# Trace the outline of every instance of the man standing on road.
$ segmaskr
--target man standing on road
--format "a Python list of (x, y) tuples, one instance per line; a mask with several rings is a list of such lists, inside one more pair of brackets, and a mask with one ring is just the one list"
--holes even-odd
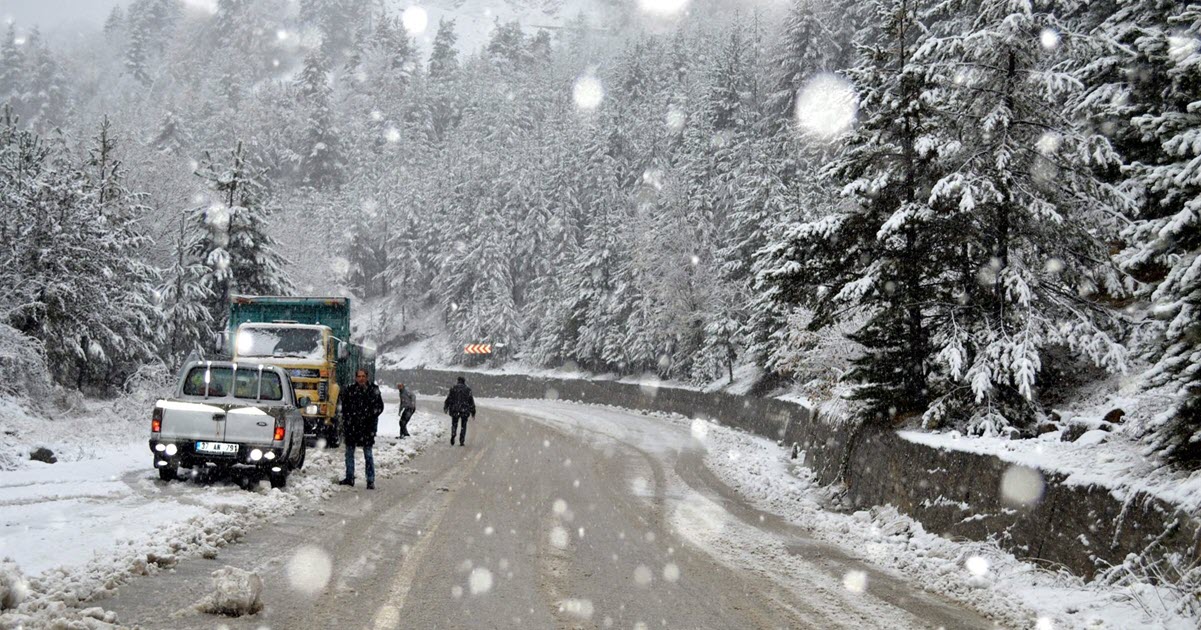
[(355, 382), (341, 392), (342, 413), (344, 430), (346, 475), (338, 484), (353, 487), (355, 474), (354, 467), (355, 448), (362, 446), (366, 467), (367, 490), (374, 489), (374, 479), (375, 475), (372, 448), (378, 427), (378, 419), (384, 408), (379, 388), (376, 384), (368, 382), (368, 375), (366, 369), (359, 369), (355, 376)]
[[(444, 412), (449, 414), (452, 418), (451, 446), (455, 445), (455, 432), (459, 430), (459, 445), (464, 446), (467, 424), (469, 416), (473, 418), (476, 413), (475, 405), (471, 390), (466, 384), (464, 377), (458, 377), (456, 385), (452, 387), (444, 403)], [(461, 422), (461, 431), (459, 428)]]
[(415, 395), (409, 390), (407, 390), (404, 383), (398, 383), (397, 386), (399, 392), (400, 406), (399, 437), (402, 439), (410, 435), (407, 429), (407, 425), (416, 408), (416, 404)]

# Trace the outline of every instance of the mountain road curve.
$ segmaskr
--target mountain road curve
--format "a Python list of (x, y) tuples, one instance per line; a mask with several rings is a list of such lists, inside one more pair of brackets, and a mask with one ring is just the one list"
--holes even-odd
[[(993, 628), (995, 623), (950, 600), (912, 586), (901, 575), (863, 563), (844, 550), (808, 537), (803, 529), (753, 507), (705, 467), (701, 445), (684, 426), (633, 412), (554, 401), (479, 400), (479, 417), (470, 423), (466, 446), (436, 443), (406, 465), (405, 473), (381, 480), (377, 489), (343, 488), (318, 506), (249, 531), (241, 543), (224, 548), (216, 559), (184, 559), (172, 571), (135, 579), (98, 605), (117, 613), (121, 624), (150, 628), (658, 628)], [(196, 605), (211, 589), (210, 573), (226, 565), (257, 572), (263, 579), (262, 611), (244, 617), (219, 617), (196, 611)], [(851, 570), (870, 576), (870, 590), (844, 588), (843, 577)]]

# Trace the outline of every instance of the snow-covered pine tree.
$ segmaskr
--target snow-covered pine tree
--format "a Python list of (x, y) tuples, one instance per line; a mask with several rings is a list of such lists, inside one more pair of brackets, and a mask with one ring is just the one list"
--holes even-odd
[(0, 178), (0, 232), (5, 244), (3, 260), (12, 284), (6, 287), (8, 297), (18, 308), (6, 310), (9, 325), (41, 342), (57, 381), (77, 387), (104, 387), (118, 384), (140, 364), (152, 358), (159, 339), (158, 312), (151, 300), (156, 273), (141, 261), (144, 239), (137, 221), (142, 213), (141, 196), (125, 189), (108, 130), (102, 127), (87, 158), (78, 160), (60, 142), (53, 151), (40, 143), (34, 134), (20, 129), (9, 108), (0, 122), (0, 162), (20, 168)]
[(125, 14), (120, 5), (114, 5), (104, 23), (103, 30), (105, 36), (110, 42), (115, 40), (123, 31), (126, 25)]
[(305, 125), (300, 137), (300, 180), (303, 185), (319, 190), (338, 187), (343, 179), (344, 160), (341, 141), (331, 100), (331, 90), (328, 79), (327, 62), (322, 51), (318, 49), (311, 52), (306, 56), (302, 71), (295, 81), (300, 95), (301, 106), (306, 113)]
[(61, 126), (68, 111), (68, 86), (59, 64), (43, 40), (37, 28), (31, 31), (26, 41), (27, 57), (27, 79), (22, 107), (25, 114), (23, 118), (35, 129), (43, 132)]
[(430, 130), (429, 139), (433, 142), (441, 142), (450, 130), (458, 125), (462, 118), (463, 112), (462, 92), (457, 88), (457, 78), (459, 74), (459, 66), (457, 58), (455, 24), (454, 20), (440, 20), (438, 29), (433, 42), (428, 68), (428, 93), (425, 103)]
[(1194, 4), (1123, 1), (1100, 28), (1115, 43), (1084, 68), (1094, 81), (1082, 107), (1098, 112), (1125, 163), (1122, 172), (1136, 202), (1134, 219), (1122, 234), (1129, 245), (1118, 257), (1121, 266), (1142, 281), (1138, 293), (1152, 302), (1157, 335), (1146, 352), (1153, 364), (1148, 376), (1148, 386), (1179, 386), (1176, 405), (1154, 424), (1149, 436), (1152, 446), (1171, 460), (1196, 468), (1201, 465), (1201, 317), (1201, 108), (1196, 95), (1201, 94), (1201, 55), (1195, 34), (1201, 29), (1201, 8)]
[(190, 133), (176, 114), (171, 110), (167, 110), (159, 123), (158, 130), (150, 142), (151, 146), (158, 152), (179, 156), (184, 155), (193, 142)]
[(773, 86), (767, 98), (767, 109), (770, 119), (775, 125), (790, 126), (795, 116), (797, 94), (806, 81), (817, 73), (839, 70), (840, 49), (852, 47), (852, 42), (834, 40), (834, 27), (829, 23), (846, 17), (836, 14), (837, 4), (818, 3), (811, 0), (793, 0), (783, 26), (781, 36), (772, 56)]
[(853, 335), (866, 349), (848, 377), (858, 384), (852, 396), (862, 402), (863, 419), (878, 424), (889, 424), (896, 415), (924, 412), (929, 399), (926, 375), (931, 356), (926, 307), (933, 302), (930, 281), (944, 271), (933, 254), (939, 234), (938, 212), (928, 204), (928, 197), (942, 167), (937, 149), (941, 143), (925, 69), (915, 56), (926, 35), (922, 0), (876, 0), (877, 32), (860, 51), (859, 61), (849, 74), (859, 89), (860, 122), (848, 138), (844, 152), (826, 170), (827, 181), (841, 185), (848, 202), (831, 215), (811, 219), (787, 230), (782, 243), (772, 245), (759, 282), (789, 303), (798, 303), (814, 309), (813, 328), (828, 326), (838, 319), (862, 315), (866, 323)]
[(165, 273), (164, 281), (157, 292), (165, 326), (160, 356), (168, 367), (179, 366), (189, 355), (203, 356), (214, 331), (212, 312), (205, 306), (211, 302), (213, 295), (205, 279), (210, 270), (194, 257), (200, 237), (195, 224), (189, 220), (188, 213), (181, 213), (172, 245), (173, 260)]
[(438, 80), (450, 77), (458, 70), (457, 50), (456, 48), (457, 36), (455, 32), (455, 20), (441, 18), (432, 45), (428, 68), (428, 74), (431, 80)]
[(526, 37), (519, 22), (515, 20), (503, 23), (497, 17), (486, 49), (489, 60), (497, 67), (505, 71), (515, 71), (526, 67), (532, 60), (527, 44)]
[[(950, 1), (940, 5), (936, 33), (924, 46), (919, 56), (941, 88), (933, 101), (948, 115), (939, 120), (949, 141), (933, 142), (947, 170), (929, 195), (931, 204), (954, 216), (954, 250), (944, 269), (957, 276), (954, 297), (931, 324), (936, 360), (947, 380), (925, 419), (932, 425), (970, 416), (976, 430), (993, 431), (1007, 424), (1026, 425), (1040, 414), (1038, 379), (1045, 358), (1054, 348), (1064, 348), (1108, 370), (1124, 370), (1127, 353), (1115, 335), (1119, 324), (1113, 310), (1097, 303), (1100, 293), (1121, 294), (1122, 282), (1109, 260), (1106, 242), (1113, 234), (1124, 200), (1095, 176), (1093, 168), (1117, 162), (1108, 142), (1069, 114), (1067, 105), (1082, 87), (1071, 71), (1077, 61), (1072, 54), (1087, 54), (1091, 35), (1056, 15), (1071, 15), (1078, 5), (1058, 2), (1051, 7), (1010, 0)], [(1072, 46), (1046, 46), (1047, 41), (1071, 42)], [(1048, 28), (1056, 37), (1042, 36)]]
[(24, 91), (25, 78), (24, 74), (25, 62), (25, 55), (21, 47), (17, 42), (16, 27), (14, 23), (9, 23), (7, 30), (0, 44), (0, 107), (6, 103), (12, 106), (15, 112), (21, 105), (21, 97)]
[(202, 228), (202, 236), (192, 244), (190, 254), (207, 268), (202, 283), (212, 296), (205, 304), (217, 328), (224, 327), (230, 297), (235, 294), (272, 295), (285, 294), (291, 290), (291, 285), (282, 272), (286, 261), (275, 249), (275, 241), (269, 236), (267, 222), (271, 213), (270, 194), (261, 169), (252, 165), (240, 141), (225, 161), (220, 161), (207, 152), (196, 174), (211, 185), (213, 201), (192, 211), (193, 221)]

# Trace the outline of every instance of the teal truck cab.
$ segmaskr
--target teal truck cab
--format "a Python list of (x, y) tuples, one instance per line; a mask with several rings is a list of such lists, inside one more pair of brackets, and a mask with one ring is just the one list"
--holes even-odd
[(373, 349), (351, 342), (350, 299), (340, 297), (295, 297), (234, 295), (231, 299), (227, 329), (221, 342), (235, 362), (249, 362), (280, 367), (287, 373), (297, 397), (306, 397), (312, 402), (303, 411), (306, 438), (312, 440), (323, 439), (329, 447), (339, 443), (340, 416), (339, 396), (342, 388), (353, 382), (355, 372), (360, 368), (368, 370), (369, 378), (375, 379), (375, 355)]

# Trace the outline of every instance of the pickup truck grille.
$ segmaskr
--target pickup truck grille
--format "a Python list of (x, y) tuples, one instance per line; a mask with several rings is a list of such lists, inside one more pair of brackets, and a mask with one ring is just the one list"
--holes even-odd
[(319, 382), (317, 386), (318, 398), (319, 401), (324, 402), (328, 400), (328, 393), (329, 388), (328, 385), (328, 381), (324, 381)]

